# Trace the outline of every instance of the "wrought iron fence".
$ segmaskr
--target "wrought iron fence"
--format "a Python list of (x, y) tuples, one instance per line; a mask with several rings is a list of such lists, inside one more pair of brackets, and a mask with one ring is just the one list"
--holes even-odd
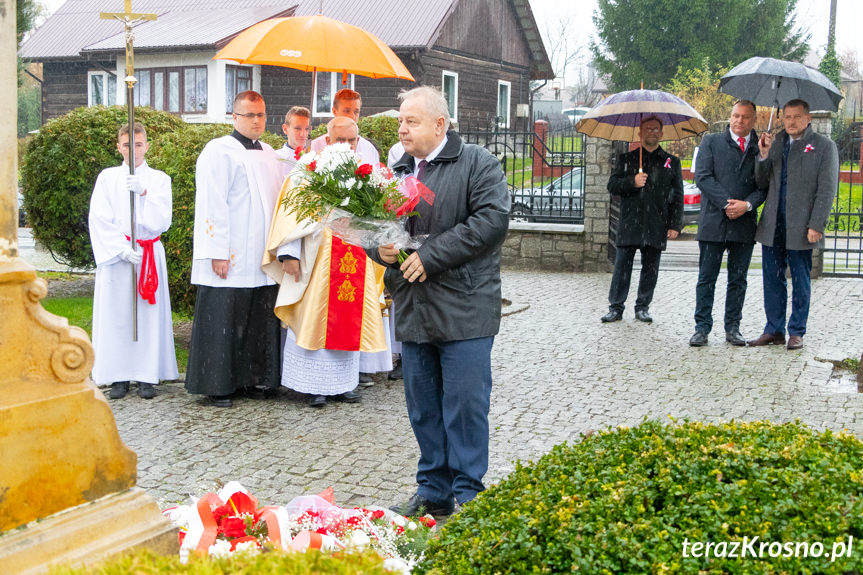
[(572, 224), (584, 222), (584, 139), (582, 134), (577, 133), (572, 125), (556, 125), (551, 127), (546, 123), (536, 123), (533, 131), (518, 131), (501, 129), (496, 118), (486, 122), (462, 122), (458, 132), (465, 142), (482, 146), (498, 158), (506, 176), (512, 202), (510, 217), (514, 221)]
[(861, 149), (863, 149), (863, 124), (859, 123), (853, 126), (837, 144), (839, 150), (840, 170), (838, 190), (825, 233), (824, 266), (824, 275), (852, 277), (863, 277), (863, 199), (863, 168), (861, 168)]

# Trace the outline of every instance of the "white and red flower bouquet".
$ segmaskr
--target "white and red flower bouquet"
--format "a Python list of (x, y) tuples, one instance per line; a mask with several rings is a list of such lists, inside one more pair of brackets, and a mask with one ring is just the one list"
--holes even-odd
[(290, 175), (293, 191), (283, 199), (283, 208), (295, 214), (297, 221), (308, 219), (319, 220), (337, 236), (346, 242), (366, 248), (391, 243), (401, 249), (417, 249), (423, 238), (411, 238), (404, 226), (404, 218), (414, 214), (414, 210), (421, 200), (434, 204), (434, 193), (412, 176), (402, 180), (397, 179), (386, 166), (362, 163), (359, 156), (345, 143), (329, 145), (319, 153), (309, 152), (300, 157)]
[(187, 559), (190, 552), (213, 556), (221, 556), (236, 552), (256, 553), (266, 546), (279, 549), (303, 552), (309, 549), (328, 551), (374, 549), (384, 560), (384, 566), (392, 571), (408, 574), (422, 556), (429, 537), (435, 527), (435, 520), (429, 515), (415, 521), (383, 508), (343, 508), (335, 505), (332, 488), (318, 495), (296, 497), (286, 506), (259, 506), (258, 501), (237, 482), (230, 482), (218, 493), (209, 493), (187, 505), (170, 508), (163, 512), (179, 529), (181, 559)]

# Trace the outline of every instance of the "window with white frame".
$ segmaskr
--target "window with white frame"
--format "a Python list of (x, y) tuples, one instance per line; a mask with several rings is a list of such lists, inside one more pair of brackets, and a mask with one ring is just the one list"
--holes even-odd
[(498, 85), (497, 112), (499, 126), (505, 128), (509, 128), (510, 122), (511, 83), (507, 81), (499, 80)]
[(452, 122), (457, 122), (458, 106), (458, 74), (454, 72), (444, 70), (442, 73), (442, 91), (447, 103), (450, 117)]
[(315, 117), (333, 117), (332, 110), (333, 98), (336, 92), (344, 88), (354, 89), (354, 75), (350, 74), (347, 77), (347, 85), (342, 85), (342, 74), (334, 72), (317, 72), (315, 88), (314, 109), (312, 112)]
[(238, 66), (226, 65), (225, 83), (225, 109), (228, 114), (232, 111), (233, 101), (236, 96), (241, 93), (252, 89), (252, 67)]
[(112, 106), (116, 104), (117, 80), (115, 75), (104, 71), (90, 71), (88, 74), (88, 106), (94, 106), (101, 105)]
[(137, 81), (134, 90), (134, 104), (140, 106), (147, 106), (177, 114), (198, 114), (207, 112), (207, 66), (202, 66), (185, 67), (137, 69), (135, 75)]

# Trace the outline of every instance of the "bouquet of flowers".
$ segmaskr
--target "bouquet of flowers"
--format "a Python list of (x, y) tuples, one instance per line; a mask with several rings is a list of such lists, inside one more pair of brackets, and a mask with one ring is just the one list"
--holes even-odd
[(361, 163), (359, 156), (345, 143), (327, 146), (319, 155), (312, 152), (302, 155), (290, 176), (294, 191), (283, 200), (284, 208), (295, 215), (298, 222), (307, 218), (320, 220), (338, 237), (349, 243), (368, 248), (393, 242), (399, 249), (419, 247), (422, 238), (412, 238), (404, 228), (404, 218), (415, 214), (414, 209), (421, 199), (433, 205), (434, 193), (412, 176), (400, 181), (387, 167)]
[(283, 549), (303, 552), (309, 549), (330, 550), (355, 550), (374, 549), (384, 560), (384, 568), (407, 575), (421, 558), (429, 538), (435, 527), (435, 520), (429, 515), (412, 520), (385, 509), (376, 507), (347, 509), (335, 505), (332, 487), (318, 495), (296, 497), (285, 507), (259, 507), (257, 501), (238, 482), (229, 482), (218, 494), (210, 493), (188, 505), (166, 509), (163, 513), (179, 527), (180, 557), (186, 559), (190, 551), (216, 556), (237, 552), (257, 553), (266, 545)]

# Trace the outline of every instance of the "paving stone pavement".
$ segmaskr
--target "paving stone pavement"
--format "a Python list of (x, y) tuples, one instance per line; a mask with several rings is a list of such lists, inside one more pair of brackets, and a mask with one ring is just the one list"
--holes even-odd
[[(645, 418), (687, 418), (700, 421), (753, 420), (800, 420), (816, 428), (847, 429), (863, 438), (863, 396), (831, 379), (832, 366), (815, 358), (839, 360), (860, 355), (863, 345), (863, 280), (828, 278), (813, 281), (813, 301), (804, 349), (790, 352), (783, 347), (737, 348), (725, 343), (721, 322), (726, 274), (720, 275), (714, 312), (717, 324), (708, 347), (689, 348), (697, 273), (690, 271), (662, 270), (651, 310), (655, 322), (649, 326), (635, 321), (631, 306), (621, 322), (602, 325), (598, 318), (606, 312), (610, 274), (568, 274), (506, 270), (503, 274), (503, 296), (526, 310), (505, 317), (493, 351), (490, 460), (487, 485), (498, 481), (514, 469), (516, 460), (535, 460), (561, 441), (577, 441), (583, 432), (619, 425), (636, 425)], [(213, 488), (217, 481), (239, 480), (267, 504), (286, 504), (292, 497), (333, 487), (340, 504), (388, 504), (405, 499), (413, 492), (417, 449), (407, 418), (401, 382), (390, 382), (378, 374), (375, 386), (361, 390), (362, 404), (331, 403), (319, 411), (306, 406), (300, 395), (284, 390), (273, 400), (238, 399), (232, 409), (210, 408), (202, 397), (186, 395), (181, 383), (162, 384), (157, 398), (146, 402), (133, 394), (111, 403), (123, 441), (138, 454), (138, 483), (166, 507)], [(758, 336), (763, 326), (760, 271), (752, 271), (741, 330), (748, 339)]]

